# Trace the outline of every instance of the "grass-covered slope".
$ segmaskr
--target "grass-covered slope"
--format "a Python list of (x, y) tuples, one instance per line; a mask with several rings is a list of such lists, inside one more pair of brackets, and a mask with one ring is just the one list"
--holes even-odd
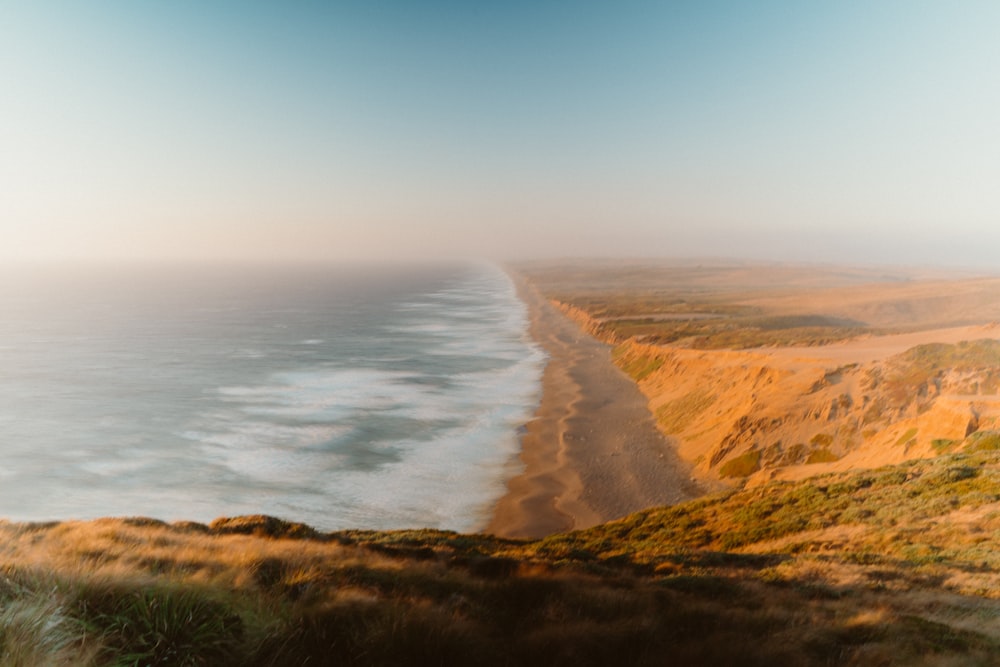
[(0, 525), (0, 665), (992, 665), (1000, 661), (1000, 453), (982, 450), (858, 473), (829, 475), (803, 482), (774, 484), (638, 514), (610, 524), (537, 541), (517, 541), (437, 531), (349, 531), (327, 534), (265, 517), (219, 520), (211, 525), (163, 523), (145, 519)]

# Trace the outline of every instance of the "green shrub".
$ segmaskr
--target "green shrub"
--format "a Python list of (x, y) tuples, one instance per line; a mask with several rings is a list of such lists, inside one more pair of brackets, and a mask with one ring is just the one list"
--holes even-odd
[(813, 436), (810, 441), (811, 444), (821, 447), (826, 447), (830, 446), (833, 442), (833, 436), (824, 433), (820, 433)]
[(752, 450), (726, 462), (720, 468), (719, 473), (721, 477), (744, 477), (748, 476), (759, 469), (759, 464), (761, 453), (759, 450)]
[(1000, 432), (996, 431), (978, 431), (971, 434), (966, 438), (963, 450), (967, 452), (988, 451), (1000, 449)]
[(665, 433), (677, 433), (682, 431), (686, 428), (709, 407), (715, 402), (717, 396), (701, 389), (697, 389), (662, 405), (656, 410), (656, 420)]
[(227, 607), (194, 590), (155, 589), (131, 590), (113, 589), (86, 589), (81, 592), (78, 605), (85, 623), (99, 635), (116, 665), (174, 665), (181, 667), (208, 665), (241, 665), (237, 651), (243, 635), (242, 619)]
[(837, 454), (833, 453), (829, 448), (823, 447), (823, 448), (812, 451), (807, 458), (805, 462), (807, 464), (812, 464), (832, 462), (839, 460), (840, 458)]
[(931, 440), (932, 447), (940, 454), (950, 451), (959, 441), (951, 439), (941, 438)]

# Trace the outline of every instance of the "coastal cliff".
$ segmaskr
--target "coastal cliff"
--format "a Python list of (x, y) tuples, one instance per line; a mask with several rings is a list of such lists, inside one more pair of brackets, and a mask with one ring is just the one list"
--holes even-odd
[[(892, 337), (864, 337), (831, 353), (827, 347), (763, 348), (749, 350), (695, 349), (642, 343), (632, 338), (624, 340), (579, 308), (557, 302), (557, 307), (585, 330), (614, 345), (613, 359), (644, 392), (659, 429), (671, 439), (679, 454), (703, 477), (758, 484), (768, 479), (799, 479), (826, 471), (868, 468), (951, 452), (981, 449), (1000, 441), (996, 428), (1000, 420), (1000, 343), (990, 338), (950, 343), (924, 343), (874, 359), (865, 352), (888, 341), (892, 351)], [(991, 327), (983, 327), (980, 335), (992, 334)], [(945, 338), (959, 335), (950, 329)]]

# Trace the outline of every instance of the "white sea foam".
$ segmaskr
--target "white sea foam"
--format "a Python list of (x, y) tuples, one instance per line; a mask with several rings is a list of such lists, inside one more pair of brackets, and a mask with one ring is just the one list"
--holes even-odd
[[(0, 338), (12, 361), (0, 383), (0, 400), (11, 419), (0, 420), (0, 441), (6, 443), (0, 490), (0, 513), (18, 520), (145, 513), (167, 519), (209, 520), (218, 515), (259, 512), (311, 523), (322, 529), (357, 527), (390, 528), (427, 526), (464, 530), (477, 528), (504, 489), (504, 476), (518, 448), (517, 432), (538, 403), (543, 355), (526, 337), (526, 313), (506, 275), (492, 267), (459, 267), (433, 273), (399, 274), (398, 285), (321, 275), (287, 278), (271, 301), (235, 279), (170, 300), (172, 311), (157, 303), (111, 299), (112, 309), (62, 299), (59, 319), (37, 320), (37, 313), (15, 310)], [(341, 289), (341, 282), (359, 286), (357, 294)]]

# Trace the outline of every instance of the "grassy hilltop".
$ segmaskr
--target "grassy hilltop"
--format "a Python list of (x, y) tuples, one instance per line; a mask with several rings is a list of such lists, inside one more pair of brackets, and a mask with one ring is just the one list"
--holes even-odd
[(987, 449), (862, 472), (833, 474), (802, 482), (779, 482), (642, 513), (592, 529), (527, 542), (437, 531), (349, 531), (321, 534), (305, 526), (263, 517), (220, 519), (209, 526), (187, 523), (169, 525), (149, 519), (106, 519), (90, 522), (0, 525), (5, 566), (0, 586), (0, 664), (11, 665), (933, 665), (991, 665), (1000, 658), (1000, 451)]

